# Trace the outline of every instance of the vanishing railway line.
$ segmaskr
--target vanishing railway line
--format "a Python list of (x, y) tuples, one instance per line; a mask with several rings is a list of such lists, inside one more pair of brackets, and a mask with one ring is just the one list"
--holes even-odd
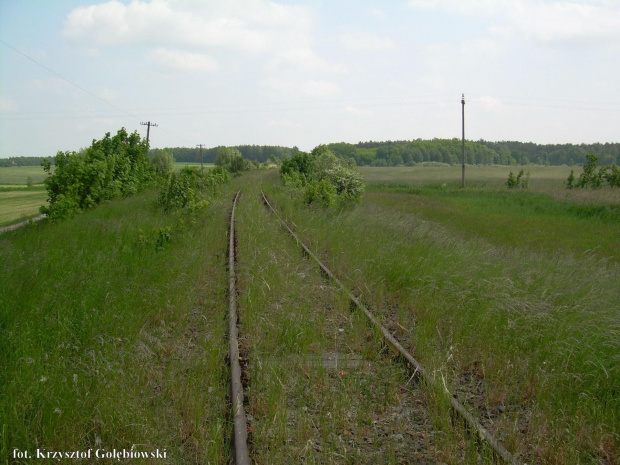
[(241, 376), (241, 371), (238, 336), (238, 319), (236, 298), (237, 294), (235, 266), (236, 250), (235, 215), (236, 206), (240, 193), (240, 189), (234, 197), (230, 220), (228, 255), (229, 279), (229, 343), (229, 355), (231, 379), (231, 402), (233, 429), (232, 444), (234, 462), (238, 465), (250, 465), (247, 441), (247, 421), (244, 409), (244, 394)]
[[(261, 419), (261, 406), (266, 401), (260, 400), (260, 386), (252, 384), (254, 379), (272, 379), (261, 374), (260, 370), (265, 371), (271, 370), (281, 387), (281, 392), (287, 392), (287, 384), (280, 379), (274, 365), (287, 365), (286, 371), (292, 372), (296, 370), (303, 373), (306, 397), (301, 396), (301, 403), (311, 404), (307, 394), (312, 382), (325, 383), (324, 378), (317, 377), (309, 371), (312, 366), (317, 366), (320, 373), (330, 367), (335, 366), (335, 374), (329, 375), (327, 383), (332, 385), (332, 390), (342, 388), (341, 378), (349, 377), (361, 380), (355, 383), (351, 382), (345, 386), (362, 386), (362, 392), (380, 390), (381, 376), (382, 370), (406, 367), (405, 383), (397, 395), (399, 399), (398, 414), (392, 413), (393, 420), (388, 428), (393, 434), (388, 437), (403, 440), (403, 434), (398, 432), (399, 424), (403, 423), (401, 413), (417, 416), (425, 416), (423, 402), (418, 399), (420, 386), (410, 382), (415, 378), (422, 378), (428, 384), (444, 391), (454, 412), (460, 416), (479, 440), (492, 450), (492, 455), (497, 459), (506, 463), (515, 464), (520, 463), (456, 398), (436, 381), (414, 357), (410, 354), (378, 320), (359, 298), (352, 293), (299, 238), (287, 223), (280, 217), (262, 190), (259, 199), (265, 206), (265, 214), (271, 217), (271, 227), (280, 224), (303, 251), (304, 255), (315, 262), (319, 267), (322, 275), (335, 285), (326, 291), (343, 296), (349, 308), (356, 308), (371, 327), (366, 324), (366, 332), (379, 334), (383, 341), (396, 355), (396, 359), (405, 363), (393, 363), (394, 359), (379, 355), (381, 347), (377, 346), (377, 361), (365, 363), (359, 354), (364, 348), (353, 349), (354, 344), (342, 340), (339, 332), (344, 332), (343, 327), (333, 331), (336, 335), (328, 341), (335, 346), (329, 356), (310, 357), (307, 361), (299, 362), (300, 358), (295, 352), (292, 356), (276, 358), (271, 356), (257, 355), (257, 360), (252, 360), (252, 354), (246, 368), (250, 373), (244, 373), (244, 378), (251, 380), (245, 390), (249, 398), (244, 398), (240, 360), (240, 344), (252, 344), (249, 325), (239, 334), (239, 317), (237, 305), (237, 299), (243, 295), (245, 289), (240, 289), (239, 278), (240, 272), (235, 269), (237, 261), (244, 261), (238, 249), (238, 233), (235, 227), (235, 214), (239, 192), (235, 195), (230, 220), (229, 253), (228, 261), (229, 271), (229, 315), (231, 390), (231, 415), (233, 424), (232, 445), (232, 454), (236, 464), (246, 464), (262, 461), (254, 459), (262, 454), (260, 441), (257, 433), (256, 442), (248, 446), (248, 431), (258, 432), (262, 426), (263, 435), (268, 436), (269, 423), (277, 424), (278, 411), (274, 414), (273, 419)], [(280, 415), (287, 415), (286, 427), (291, 429), (310, 411), (310, 430), (306, 430), (302, 439), (307, 441), (302, 452), (306, 451), (309, 444), (320, 453), (324, 452), (319, 440), (312, 441), (306, 437), (310, 431), (321, 429), (318, 418), (320, 407), (298, 406), (299, 400), (288, 400), (286, 409)], [(431, 421), (419, 421), (411, 435), (423, 436), (424, 441), (404, 445), (420, 448), (426, 447), (435, 449)], [(377, 434), (378, 429), (377, 425), (385, 421), (382, 417), (370, 414), (364, 421), (373, 425), (370, 429), (357, 428), (365, 433), (364, 441), (367, 448), (379, 447), (386, 442), (379, 438), (368, 437), (368, 432)], [(272, 287), (263, 277), (251, 275), (245, 270), (246, 287), (261, 279), (271, 293)], [(347, 444), (331, 452), (336, 457), (346, 458)], [(355, 435), (354, 427), (348, 429), (352, 421), (341, 428), (346, 436)], [(415, 459), (432, 457), (421, 450)], [(329, 435), (330, 440), (336, 438), (344, 444), (343, 435)], [(348, 447), (352, 453), (356, 446), (355, 441), (349, 440)], [(286, 440), (287, 446), (294, 450), (289, 432)], [(308, 271), (295, 269), (306, 280)], [(339, 350), (343, 347), (351, 353), (344, 357)], [(273, 257), (273, 261), (277, 264), (282, 263), (282, 258)], [(403, 405), (417, 405), (416, 409), (403, 408)], [(365, 452), (358, 447), (356, 452), (362, 456)], [(366, 379), (365, 370), (375, 380)], [(300, 311), (298, 318), (307, 318), (304, 313)], [(293, 337), (302, 337), (302, 329)], [(367, 337), (368, 344), (372, 344), (372, 336)], [(289, 254), (285, 253), (285, 259), (292, 260)], [(268, 315), (258, 317), (268, 321)], [(318, 333), (314, 337), (320, 338), (325, 336)], [(330, 327), (322, 332), (333, 332)], [(250, 413), (246, 414), (244, 402)], [(331, 418), (331, 410), (325, 414)], [(257, 199), (247, 199), (255, 203)], [(261, 214), (254, 209), (253, 214)], [(281, 304), (275, 302), (276, 308)], [(247, 320), (254, 318), (248, 315)], [(408, 456), (403, 456), (409, 459), (414, 456)], [(330, 286), (318, 285), (322, 288)], [(238, 310), (243, 313), (243, 307)], [(311, 340), (308, 345), (314, 345)], [(372, 368), (372, 363), (377, 365)]]

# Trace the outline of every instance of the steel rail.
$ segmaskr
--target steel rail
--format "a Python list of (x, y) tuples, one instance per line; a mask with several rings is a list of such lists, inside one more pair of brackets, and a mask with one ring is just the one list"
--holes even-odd
[(435, 386), (442, 389), (454, 409), (480, 436), (491, 448), (497, 454), (507, 463), (514, 465), (520, 465), (519, 460), (502, 445), (458, 400), (455, 396), (449, 392), (445, 385), (440, 383), (432, 376), (428, 372), (420, 362), (415, 359), (379, 321), (372, 313), (327, 267), (301, 240), (297, 235), (275, 210), (261, 189), (263, 203), (268, 207), (294, 239), (303, 249), (307, 255), (317, 262), (322, 271), (340, 287), (343, 291), (348, 293), (350, 301), (363, 312), (372, 324), (381, 331), (386, 342), (396, 354), (403, 357), (414, 369), (414, 373), (424, 378)]
[(240, 194), (240, 189), (234, 197), (230, 220), (228, 261), (229, 271), (229, 338), (230, 342), (229, 353), (231, 376), (231, 402), (233, 422), (232, 449), (234, 462), (238, 465), (251, 465), (247, 441), (248, 428), (244, 407), (244, 395), (242, 382), (238, 338), (238, 321), (236, 295), (235, 253), (236, 249), (235, 222), (235, 214), (236, 204)]

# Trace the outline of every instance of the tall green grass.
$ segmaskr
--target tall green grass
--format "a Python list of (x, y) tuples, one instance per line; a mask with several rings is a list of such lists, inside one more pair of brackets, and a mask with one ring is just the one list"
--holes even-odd
[[(448, 195), (429, 195), (423, 185), (417, 194), (370, 193), (354, 210), (338, 211), (302, 208), (296, 197), (277, 185), (277, 177), (272, 175), (267, 188), (302, 237), (357, 291), (441, 382), (464, 399), (491, 430), (527, 463), (613, 463), (620, 453), (620, 355), (620, 269), (616, 261), (585, 248), (568, 250), (545, 237), (556, 233), (559, 238), (570, 234), (558, 218), (572, 217), (574, 213), (563, 208), (531, 213), (539, 219), (523, 226), (514, 206), (523, 198), (544, 206), (547, 199), (520, 193), (503, 205), (496, 192), (458, 192)], [(610, 244), (619, 237), (617, 223), (587, 216), (572, 224), (587, 224)], [(550, 244), (546, 248), (534, 248), (522, 240), (508, 241), (504, 235), (511, 222), (495, 228), (493, 222), (511, 217), (517, 230)], [(430, 203), (429, 210), (421, 210), (418, 204)], [(445, 210), (432, 220), (432, 210)], [(571, 233), (582, 234), (576, 227)]]
[(365, 317), (358, 312), (350, 312), (349, 299), (321, 276), (315, 263), (304, 259), (300, 248), (260, 202), (258, 186), (264, 177), (260, 171), (243, 176), (245, 185), (238, 206), (238, 269), (239, 274), (241, 334), (248, 363), (247, 376), (249, 381), (246, 391), (252, 431), (252, 458), (257, 463), (386, 463), (477, 463), (478, 457), (452, 428), (449, 413), (444, 409), (441, 418), (431, 418), (425, 390), (407, 384), (412, 375), (401, 365), (382, 354), (379, 334), (367, 325)]
[(110, 201), (91, 211), (59, 223), (40, 222), (0, 236), (0, 394), (1, 463), (12, 463), (12, 449), (35, 451), (38, 447), (56, 451), (108, 449), (167, 450), (168, 463), (224, 463), (228, 459), (227, 437), (225, 349), (226, 345), (226, 274), (224, 262), (229, 199), (218, 199), (202, 216), (165, 215), (155, 206), (156, 192), (148, 191), (128, 199)]
[(373, 189), (367, 194), (369, 202), (386, 209), (395, 210), (439, 223), (466, 237), (475, 238), (484, 238), (495, 245), (524, 248), (541, 253), (564, 251), (568, 253), (593, 253), (601, 258), (620, 261), (620, 249), (617, 245), (620, 231), (620, 204), (610, 203), (589, 204), (561, 199), (545, 194), (527, 191), (500, 190), (485, 188), (468, 189), (433, 187), (402, 188), (397, 186), (392, 189), (389, 185)]

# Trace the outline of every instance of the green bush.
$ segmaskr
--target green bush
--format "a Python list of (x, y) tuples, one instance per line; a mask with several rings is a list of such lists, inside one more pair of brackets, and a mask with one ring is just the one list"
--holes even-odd
[(160, 177), (164, 177), (173, 171), (174, 165), (174, 158), (172, 153), (170, 149), (155, 149), (153, 157), (151, 160), (151, 162), (155, 167), (157, 173)]
[(330, 207), (351, 202), (359, 202), (364, 191), (365, 187), (362, 177), (356, 169), (334, 155), (332, 151), (325, 145), (320, 145), (310, 153), (299, 152), (283, 162), (280, 171), (283, 184), (293, 188), (304, 189), (304, 199), (306, 204), (317, 203), (325, 207)]
[(529, 181), (530, 175), (529, 171), (526, 173), (524, 178), (524, 172), (522, 168), (515, 178), (514, 172), (510, 171), (509, 176), (505, 184), (510, 189), (520, 187), (526, 190), (529, 186)]
[(598, 163), (598, 157), (594, 154), (586, 154), (586, 162), (583, 167), (583, 171), (575, 184), (574, 179), (574, 174), (572, 170), (565, 184), (569, 189), (576, 188), (601, 188), (605, 183), (612, 187), (620, 187), (620, 168), (614, 165), (601, 167), (597, 173), (596, 170)]
[(91, 147), (78, 152), (58, 152), (55, 158), (55, 170), (51, 175), (51, 162), (46, 159), (42, 164), (48, 175), (44, 182), (48, 193), (49, 206), (41, 208), (41, 212), (48, 215), (51, 219), (60, 219), (71, 215), (78, 211), (91, 208), (103, 201), (120, 196), (128, 196), (134, 194), (153, 179), (154, 169), (147, 156), (148, 147), (146, 141), (141, 139), (137, 132), (130, 134), (122, 127), (113, 138), (108, 132), (100, 141), (93, 140)]
[(335, 206), (338, 198), (337, 195), (336, 190), (326, 178), (320, 181), (312, 181), (307, 184), (304, 194), (304, 199), (306, 204), (316, 203), (326, 208)]
[(222, 167), (216, 167), (204, 173), (197, 168), (193, 167), (185, 167), (178, 173), (170, 173), (164, 186), (159, 195), (158, 202), (166, 212), (188, 207), (193, 211), (205, 207), (210, 203), (209, 199), (219, 193), (218, 186), (230, 182), (230, 176), (227, 170)]
[(244, 171), (250, 171), (259, 167), (259, 163), (255, 161), (249, 160), (244, 158), (239, 150), (235, 148), (225, 147), (221, 147), (216, 156), (215, 164), (220, 167), (224, 168), (231, 173), (235, 174)]
[(603, 171), (602, 176), (608, 184), (612, 187), (620, 187), (620, 168), (614, 165), (613, 166), (609, 166)]

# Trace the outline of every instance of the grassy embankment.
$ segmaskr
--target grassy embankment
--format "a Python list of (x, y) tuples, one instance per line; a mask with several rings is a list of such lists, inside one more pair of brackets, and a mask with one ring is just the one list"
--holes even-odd
[(155, 206), (156, 191), (148, 191), (127, 199), (115, 200), (60, 223), (39, 222), (0, 236), (0, 394), (0, 463), (19, 463), (12, 456), (14, 448), (34, 454), (37, 448), (57, 451), (131, 449), (145, 451), (166, 450), (168, 463), (226, 463), (228, 456), (226, 341), (226, 232), (230, 203), (227, 194), (213, 203), (205, 213), (193, 217), (183, 214), (165, 214)]
[[(620, 269), (617, 242), (620, 232), (615, 191), (564, 193), (561, 173), (543, 181), (533, 168), (530, 191), (508, 191), (502, 186), (509, 169), (492, 180), (474, 182), (470, 177), (467, 190), (456, 188), (460, 179), (452, 181), (439, 171), (426, 182), (427, 169), (411, 169), (412, 180), (401, 171), (395, 184), (386, 179), (386, 169), (364, 169), (371, 187), (361, 205), (347, 212), (302, 208), (286, 189), (278, 187), (276, 173), (270, 174), (269, 190), (306, 242), (323, 256), (337, 274), (344, 277), (397, 334), (450, 390), (458, 393), (511, 450), (517, 452), (529, 463), (613, 463), (620, 454), (619, 422), (620, 350)], [(481, 168), (483, 174), (497, 168)], [(601, 203), (603, 193), (611, 198)]]
[[(16, 223), (35, 216), (39, 214), (39, 207), (45, 204), (47, 200), (47, 194), (42, 183), (46, 176), (46, 174), (41, 166), (36, 166), (16, 167), (0, 167), (0, 227)], [(31, 187), (27, 186), (30, 178)]]

